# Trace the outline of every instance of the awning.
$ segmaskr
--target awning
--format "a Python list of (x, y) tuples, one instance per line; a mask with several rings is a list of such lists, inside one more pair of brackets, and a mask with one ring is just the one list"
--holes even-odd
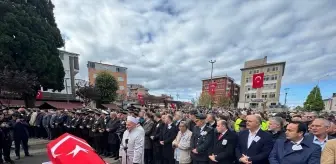
[(5, 106), (12, 107), (25, 107), (25, 103), (24, 100), (12, 100), (4, 99), (0, 99), (1, 103)]
[(116, 110), (121, 109), (115, 104), (102, 104), (103, 107)]
[(83, 107), (82, 103), (78, 102), (68, 102), (52, 101), (45, 101), (44, 103), (39, 106), (39, 108), (44, 109), (50, 108), (57, 109), (70, 109), (79, 108)]

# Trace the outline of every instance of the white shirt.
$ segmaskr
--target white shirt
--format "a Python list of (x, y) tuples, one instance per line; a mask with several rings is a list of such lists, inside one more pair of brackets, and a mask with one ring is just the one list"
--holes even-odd
[(200, 129), (201, 133), (206, 125), (205, 123)]
[(250, 147), (257, 134), (260, 129), (259, 127), (258, 131), (257, 129), (253, 135), (251, 131), (249, 131), (248, 142), (248, 149)]
[(305, 138), (303, 138), (297, 142), (293, 142), (293, 141), (291, 142), (295, 145), (300, 145), (300, 144), (303, 140)]

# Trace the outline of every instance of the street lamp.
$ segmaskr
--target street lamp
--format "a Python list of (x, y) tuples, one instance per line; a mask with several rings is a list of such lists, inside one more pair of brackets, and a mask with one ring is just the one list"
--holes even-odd
[(329, 74), (327, 74), (319, 78), (318, 79), (315, 92), (314, 94), (315, 100), (316, 98), (317, 92), (317, 88), (321, 79), (322, 79), (329, 76)]
[[(209, 86), (211, 85), (209, 84), (211, 84), (213, 80), (213, 76), (212, 78), (213, 72), (213, 66), (216, 61), (217, 60), (210, 60), (209, 63), (211, 63), (211, 79), (211, 83), (208, 84), (210, 85)], [(213, 102), (211, 101), (213, 101), (211, 96), (210, 107), (211, 110), (212, 108)], [(210, 88), (211, 87), (207, 87), (209, 88), (210, 90)]]

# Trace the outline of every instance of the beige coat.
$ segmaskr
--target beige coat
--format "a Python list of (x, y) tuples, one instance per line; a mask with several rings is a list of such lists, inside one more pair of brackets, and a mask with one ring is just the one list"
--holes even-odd
[(327, 141), (327, 142), (322, 152), (321, 159), (321, 164), (336, 164), (336, 139), (334, 139)]
[(182, 138), (182, 134), (181, 131), (179, 131), (177, 136), (173, 142), (173, 144), (178, 144), (178, 148), (175, 149), (175, 155), (176, 153), (177, 149), (179, 153), (179, 162), (180, 164), (187, 163), (191, 163), (191, 149), (190, 145), (192, 133), (190, 130), (187, 130), (183, 136)]

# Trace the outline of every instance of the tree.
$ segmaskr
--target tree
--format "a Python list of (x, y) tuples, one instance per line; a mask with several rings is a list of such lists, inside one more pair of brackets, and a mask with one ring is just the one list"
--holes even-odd
[(207, 92), (203, 92), (200, 96), (198, 102), (198, 104), (199, 106), (210, 107), (212, 100), (211, 94), (210, 96)]
[(23, 71), (29, 75), (35, 74), (39, 85), (33, 86), (34, 94), (29, 94), (23, 93), (22, 97), (25, 101), (27, 107), (33, 107), (35, 102), (36, 91), (40, 88), (40, 84), (45, 89), (51, 89), (60, 91), (64, 89), (64, 84), (63, 84), (65, 72), (60, 58), (58, 48), (63, 47), (64, 43), (62, 39), (60, 31), (57, 27), (53, 12), (54, 6), (50, 0), (0, 0), (0, 49), (0, 70), (4, 70), (5, 67), (14, 70)]
[[(33, 88), (33, 87), (38, 85), (37, 79), (36, 76), (27, 74), (26, 72), (22, 71), (20, 71), (10, 70), (6, 68), (0, 72), (0, 96), (5, 99), (6, 99), (6, 103), (0, 101), (0, 105), (9, 107), (10, 101), (11, 100), (17, 98), (21, 98), (23, 94), (30, 95), (34, 95), (36, 94), (34, 89)], [(6, 104), (8, 105), (3, 105)]]
[(300, 106), (297, 106), (293, 109), (299, 111), (303, 111), (304, 109), (304, 108)]
[(320, 111), (324, 109), (324, 103), (322, 99), (321, 93), (320, 92), (320, 88), (317, 86), (315, 86), (310, 93), (307, 98), (305, 102), (304, 103), (304, 108), (309, 111)]
[(91, 85), (87, 85), (81, 86), (77, 84), (78, 90), (77, 88), (76, 94), (83, 102), (85, 106), (87, 106), (93, 101), (97, 101), (100, 97), (100, 96), (97, 90)]
[(96, 78), (95, 85), (96, 88), (99, 93), (101, 103), (108, 103), (116, 100), (117, 98), (117, 91), (119, 88), (118, 82), (117, 81), (114, 77), (114, 76), (109, 73), (105, 71), (98, 73)]
[(217, 106), (222, 107), (229, 107), (231, 103), (231, 100), (227, 97), (223, 95), (219, 97), (217, 102)]

